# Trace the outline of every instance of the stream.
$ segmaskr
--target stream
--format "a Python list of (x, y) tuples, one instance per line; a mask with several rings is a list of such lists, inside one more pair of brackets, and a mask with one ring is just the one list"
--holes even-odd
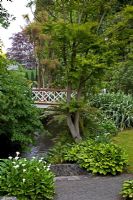
[(35, 144), (31, 146), (30, 145), (30, 150), (26, 150), (28, 151), (22, 153), (22, 157), (30, 158), (34, 157), (38, 158), (46, 156), (49, 150), (53, 145), (54, 142), (50, 138), (43, 135), (39, 135), (36, 139), (36, 144)]

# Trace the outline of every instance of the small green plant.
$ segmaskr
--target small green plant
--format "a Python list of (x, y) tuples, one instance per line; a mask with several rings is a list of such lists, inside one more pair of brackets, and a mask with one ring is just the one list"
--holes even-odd
[(128, 180), (123, 183), (122, 192), (121, 191), (122, 196), (126, 199), (133, 199), (133, 180)]
[(48, 162), (53, 164), (57, 164), (64, 163), (66, 162), (64, 158), (64, 157), (67, 153), (68, 149), (69, 150), (71, 146), (71, 144), (65, 145), (61, 145), (63, 144), (58, 142), (49, 152), (46, 159), (47, 159)]
[(25, 158), (20, 159), (18, 155), (19, 155), (19, 152), (15, 152), (18, 154), (15, 158), (9, 157), (9, 159), (1, 159), (0, 162), (0, 196), (8, 195), (11, 196), (15, 196), (20, 200), (30, 200), (28, 199), (35, 200), (41, 199), (48, 200), (52, 200), (54, 195), (54, 176), (52, 172), (50, 170), (50, 166), (42, 159), (38, 160), (33, 157), (31, 160), (29, 160)]
[(116, 133), (118, 132), (118, 129), (117, 129), (115, 124), (114, 121), (108, 118), (103, 115), (104, 116), (99, 122), (99, 128), (100, 126), (99, 131), (102, 135), (106, 134), (104, 135), (109, 134), (113, 136), (117, 134)]
[(104, 134), (100, 134), (96, 136), (98, 137), (95, 137), (95, 141), (101, 143), (109, 143), (110, 142), (112, 138), (111, 139), (111, 134), (110, 133), (106, 133)]
[(126, 155), (119, 146), (115, 145), (112, 143), (102, 143), (91, 141), (84, 141), (79, 144), (77, 144), (70, 149), (65, 156), (65, 160), (77, 162), (81, 167), (86, 169), (86, 170), (91, 172), (94, 174), (101, 174), (105, 175), (110, 174), (115, 175), (124, 171), (125, 166), (126, 168), (127, 162), (127, 157)]

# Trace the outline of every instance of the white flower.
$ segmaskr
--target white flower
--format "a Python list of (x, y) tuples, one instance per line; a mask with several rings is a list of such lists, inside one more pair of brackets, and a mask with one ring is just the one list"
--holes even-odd
[(12, 167), (16, 168), (15, 169), (19, 168), (19, 165), (16, 165)]
[(26, 164), (22, 164), (23, 168)]
[(11, 156), (7, 157), (11, 160), (13, 157)]
[(12, 163), (15, 164), (17, 163), (13, 161)]
[(17, 158), (18, 156), (19, 154), (20, 156), (20, 152), (16, 152)]
[(23, 183), (27, 180), (23, 178), (22, 182), (23, 180)]
[(46, 169), (49, 171), (50, 169), (49, 165)]
[(33, 156), (32, 159), (35, 159), (35, 156)]
[(17, 156), (16, 155), (15, 160), (18, 160), (20, 158)]
[(26, 169), (23, 169), (23, 172), (26, 172)]
[(38, 161), (39, 163), (43, 161), (41, 160)]

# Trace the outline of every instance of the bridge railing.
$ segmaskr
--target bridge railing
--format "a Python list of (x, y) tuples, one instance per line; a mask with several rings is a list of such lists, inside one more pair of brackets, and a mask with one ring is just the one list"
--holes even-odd
[[(34, 88), (36, 89), (32, 89), (32, 99), (34, 100), (35, 104), (58, 104), (59, 101), (64, 100), (66, 99), (67, 95), (67, 90), (63, 89), (57, 89), (45, 88), (39, 89), (41, 88)], [(72, 96), (76, 95), (75, 94), (73, 91)]]

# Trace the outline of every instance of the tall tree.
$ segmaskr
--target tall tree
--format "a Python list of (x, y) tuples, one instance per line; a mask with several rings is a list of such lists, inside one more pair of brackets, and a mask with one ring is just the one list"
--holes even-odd
[[(48, 48), (53, 49), (54, 55), (59, 60), (58, 71), (60, 78), (57, 82), (64, 86), (67, 90), (67, 102), (66, 106), (67, 112), (67, 123), (70, 131), (75, 141), (79, 141), (81, 139), (80, 124), (80, 112), (85, 104), (85, 97), (88, 92), (90, 92), (93, 87), (96, 86), (106, 73), (107, 70), (111, 68), (115, 60), (116, 52), (118, 53), (119, 49), (113, 52), (111, 48), (107, 38), (106, 29), (110, 26), (113, 21), (114, 17), (113, 16), (121, 11), (125, 5), (122, 2), (115, 0), (107, 0), (109, 1), (101, 0), (89, 0), (69, 0), (71, 1), (63, 0), (58, 0), (49, 2), (45, 0), (37, 0), (36, 2), (37, 8), (36, 13), (36, 20), (39, 21), (38, 14), (45, 11), (45, 17), (47, 14), (47, 19), (45, 22), (41, 22), (41, 29), (42, 33), (51, 37), (51, 42)], [(74, 101), (72, 95), (73, 89), (77, 95)], [(118, 4), (119, 6), (121, 2), (121, 8), (118, 10)], [(120, 58), (117, 53), (117, 58)]]
[(16, 33), (10, 38), (12, 41), (12, 47), (7, 49), (7, 55), (10, 60), (13, 60), (23, 65), (24, 67), (29, 69), (37, 67), (36, 66), (36, 62), (34, 54), (34, 48), (33, 44), (29, 41), (28, 37), (25, 35), (23, 31), (21, 32)]
[(41, 11), (35, 15), (36, 19), (36, 21), (27, 26), (25, 30), (26, 34), (27, 34), (30, 36), (30, 40), (34, 43), (35, 47), (35, 53), (37, 62), (38, 76), (38, 87), (42, 88), (46, 87), (50, 87), (51, 84), (53, 79), (53, 75), (52, 77), (53, 71), (55, 72), (56, 67), (58, 64), (58, 60), (55, 55), (53, 45), (52, 47), (53, 41), (52, 43), (51, 35), (43, 32), (43, 26), (48, 20), (48, 15), (46, 11), (44, 10), (45, 11)]

